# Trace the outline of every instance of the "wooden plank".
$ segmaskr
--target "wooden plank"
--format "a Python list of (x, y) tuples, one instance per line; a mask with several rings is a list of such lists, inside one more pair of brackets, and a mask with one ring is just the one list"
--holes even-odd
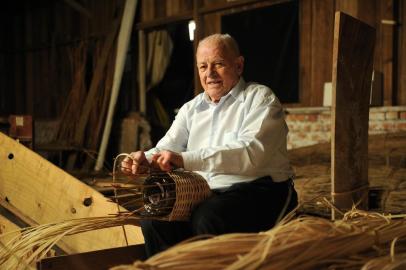
[(34, 111), (34, 80), (33, 57), (33, 53), (30, 51), (33, 45), (32, 30), (32, 16), (31, 12), (27, 8), (25, 15), (25, 44), (27, 51), (25, 58), (26, 59), (25, 66), (25, 71), (26, 77), (25, 82), (26, 82), (25, 86), (26, 92), (26, 102), (25, 109), (26, 113), (33, 115)]
[(303, 106), (310, 106), (311, 90), (311, 63), (312, 51), (311, 47), (312, 27), (311, 23), (312, 13), (312, 0), (302, 0), (299, 6), (299, 29), (300, 41), (299, 56), (300, 54), (299, 67), (300, 71), (299, 76), (299, 82), (300, 104)]
[(139, 71), (138, 72), (139, 78), (138, 82), (139, 82), (138, 86), (139, 92), (139, 110), (141, 114), (145, 114), (147, 109), (146, 106), (146, 47), (146, 41), (145, 34), (144, 30), (139, 30), (138, 33), (138, 67)]
[(141, 22), (147, 22), (154, 19), (155, 18), (154, 13), (155, 15), (155, 1), (147, 0), (142, 0), (141, 5)]
[(381, 36), (382, 52), (381, 50), (382, 58), (383, 84), (384, 106), (389, 106), (393, 105), (394, 101), (393, 77), (394, 59), (394, 30), (395, 24), (387, 23), (387, 21), (393, 21), (394, 19), (393, 0), (380, 0), (381, 22)]
[(330, 0), (321, 1), (313, 0), (312, 3), (312, 13), (311, 51), (311, 89), (309, 89), (310, 93), (310, 106), (322, 106), (323, 102), (324, 82), (331, 82), (331, 58), (333, 35), (333, 25), (334, 1)]
[[(333, 91), (332, 114), (332, 147), (331, 160), (332, 194), (333, 202), (339, 209), (346, 210), (361, 201), (358, 207), (362, 209), (367, 206), (368, 176), (368, 130), (369, 108), (369, 96), (371, 87), (373, 58), (375, 39), (375, 29), (344, 13), (337, 12), (335, 16), (335, 22), (333, 56)], [(338, 213), (333, 210), (332, 214), (333, 220)]]
[(130, 264), (137, 260), (145, 259), (145, 251), (144, 245), (130, 245), (132, 246), (115, 248), (97, 251), (83, 253), (65, 256), (60, 256), (43, 259), (37, 263), (37, 270), (69, 270), (73, 269), (90, 270), (96, 269), (105, 270), (112, 268), (110, 267), (126, 264)]
[(402, 0), (404, 1), (399, 1), (399, 14), (400, 26), (398, 27), (399, 31), (398, 35), (399, 37), (398, 52), (398, 78), (397, 85), (398, 89), (397, 104), (400, 105), (406, 105), (406, 1)]
[(20, 227), (1, 214), (0, 215), (0, 250), (1, 250), (3, 245), (4, 245), (9, 241), (13, 239), (13, 237), (17, 236), (19, 234), (18, 231), (20, 228)]
[[(89, 217), (104, 216), (118, 212), (116, 204), (107, 201), (104, 196), (30, 150), (0, 132), (0, 187), (0, 200), (6, 205), (17, 208), (20, 212), (17, 216), (23, 215), (37, 224), (41, 224), (71, 219)], [(126, 244), (122, 227), (116, 227), (83, 233), (65, 238), (62, 242), (69, 248), (68, 252), (82, 252), (122, 246)], [(139, 228), (132, 226), (126, 226), (127, 237), (130, 244), (142, 243), (143, 239)], [(90, 197), (92, 202), (89, 206), (84, 205), (84, 200)]]

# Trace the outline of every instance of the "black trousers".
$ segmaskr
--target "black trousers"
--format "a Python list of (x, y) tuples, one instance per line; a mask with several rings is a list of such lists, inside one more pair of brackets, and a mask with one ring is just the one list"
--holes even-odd
[(248, 183), (238, 183), (223, 191), (214, 191), (212, 196), (207, 199), (200, 204), (193, 210), (190, 221), (186, 222), (171, 222), (151, 220), (145, 220), (141, 221), (141, 226), (145, 241), (146, 252), (147, 258), (174, 245), (186, 239), (196, 235), (209, 234), (216, 235), (228, 233), (258, 232), (268, 230), (273, 227), (278, 220), (297, 206), (297, 194), (294, 188), (292, 180), (288, 180), (280, 183), (276, 183), (272, 181), (271, 177), (263, 177)]

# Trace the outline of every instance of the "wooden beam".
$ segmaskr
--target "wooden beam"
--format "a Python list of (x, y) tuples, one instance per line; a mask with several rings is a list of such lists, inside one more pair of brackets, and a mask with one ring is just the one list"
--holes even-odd
[[(79, 218), (105, 216), (116, 213), (117, 209), (116, 204), (110, 202), (101, 194), (20, 144), (0, 132), (0, 202), (11, 211), (30, 225), (41, 224)], [(66, 252), (82, 252), (124, 246), (126, 243), (122, 227), (116, 227), (83, 233), (67, 237), (62, 241), (67, 248)], [(126, 226), (127, 237), (130, 244), (142, 243), (143, 239), (139, 228), (132, 226)], [(12, 209), (18, 209), (17, 213)]]
[(399, 43), (398, 44), (398, 73), (397, 88), (398, 92), (397, 101), (397, 105), (406, 105), (406, 1), (398, 1), (399, 7), (398, 5), (399, 15), (399, 23), (397, 28), (398, 30)]
[(200, 82), (200, 79), (198, 71), (196, 67), (197, 66), (196, 59), (196, 54), (199, 41), (204, 37), (204, 30), (205, 32), (203, 17), (198, 11), (199, 7), (200, 9), (201, 1), (199, 0), (194, 0), (193, 3), (193, 19), (195, 22), (196, 27), (194, 33), (194, 39), (193, 44), (194, 48), (193, 52), (194, 66), (193, 64), (194, 76), (194, 94), (195, 96), (199, 94), (203, 91), (203, 89)]
[[(341, 210), (348, 210), (355, 204), (362, 209), (367, 208), (368, 180), (368, 133), (369, 103), (372, 75), (373, 58), (375, 39), (375, 29), (350, 16), (336, 11), (335, 18), (333, 56), (333, 89), (332, 114), (332, 144), (331, 163), (332, 193), (333, 203)], [(332, 219), (336, 218), (337, 212), (332, 210)]]
[(91, 12), (82, 5), (74, 0), (64, 0), (65, 3), (80, 13), (81, 13), (88, 17), (88, 18), (92, 18), (92, 16)]
[(19, 234), (18, 231), (20, 228), (19, 226), (14, 223), (4, 216), (0, 214), (0, 250), (2, 249), (5, 244)]
[(331, 81), (331, 58), (333, 35), (333, 25), (334, 5), (334, 1), (330, 0), (319, 1), (315, 0), (312, 4), (311, 18), (312, 22), (311, 39), (311, 78), (311, 88), (306, 91), (310, 91), (309, 106), (315, 107), (316, 106), (322, 106), (323, 102), (324, 84)]
[(189, 11), (181, 14), (169, 16), (161, 18), (159, 18), (143, 22), (141, 22), (136, 25), (136, 29), (139, 30), (147, 29), (150, 30), (154, 28), (161, 27), (164, 25), (192, 19), (193, 15), (191, 11)]
[(83, 270), (104, 269), (109, 269), (114, 266), (130, 264), (138, 260), (145, 259), (145, 251), (144, 245), (133, 245), (126, 247), (122, 247), (103, 250), (89, 252), (65, 256), (60, 256), (42, 259), (37, 264), (37, 270), (62, 270), (79, 269)]
[(144, 30), (139, 30), (138, 33), (138, 67), (139, 83), (138, 87), (139, 91), (139, 110), (142, 115), (145, 115), (147, 109), (146, 106), (146, 41), (145, 34)]
[(300, 72), (299, 79), (299, 91), (300, 101), (299, 101), (302, 106), (308, 106), (310, 105), (312, 85), (311, 77), (312, 65), (312, 48), (311, 44), (312, 36), (312, 0), (302, 0), (299, 6), (299, 40), (300, 38), (299, 47), (299, 58), (300, 56), (299, 65)]
[(382, 58), (383, 85), (384, 106), (390, 106), (394, 104), (394, 83), (393, 85), (394, 79), (394, 43), (395, 29), (396, 23), (392, 23), (394, 22), (393, 0), (379, 0), (380, 5), (381, 17), (381, 37), (382, 52), (381, 50)]

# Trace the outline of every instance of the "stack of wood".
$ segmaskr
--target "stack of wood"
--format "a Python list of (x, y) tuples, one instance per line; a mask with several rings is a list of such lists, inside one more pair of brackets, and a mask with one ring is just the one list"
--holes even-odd
[[(119, 22), (117, 18), (112, 24), (111, 28), (105, 39), (101, 39), (87, 42), (82, 42), (75, 47), (69, 48), (69, 55), (72, 68), (72, 87), (62, 114), (59, 129), (57, 133), (57, 138), (58, 144), (65, 145), (80, 150), (70, 154), (67, 161), (66, 169), (71, 170), (75, 168), (80, 160), (80, 169), (88, 170), (93, 165), (98, 147), (101, 140), (101, 135), (105, 120), (108, 106), (114, 73), (115, 59), (115, 53), (114, 46), (118, 30)], [(83, 154), (84, 158), (80, 159), (79, 153)], [(91, 65), (91, 71), (88, 70)]]
[[(406, 207), (406, 132), (369, 136), (369, 209), (384, 213), (402, 213)], [(318, 145), (290, 150), (290, 156), (292, 161), (297, 175), (295, 186), (298, 192), (300, 203), (305, 203), (302, 210), (306, 213), (324, 216), (330, 216), (330, 208), (323, 203), (323, 198), (331, 199), (330, 148), (330, 144), (320, 144)]]

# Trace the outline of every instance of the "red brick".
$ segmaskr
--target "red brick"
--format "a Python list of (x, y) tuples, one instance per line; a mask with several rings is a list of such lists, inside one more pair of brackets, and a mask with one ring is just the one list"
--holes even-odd
[(290, 114), (287, 116), (287, 120), (290, 121), (304, 121), (305, 119), (305, 115), (301, 114)]
[(402, 121), (398, 121), (400, 122), (396, 122), (394, 125), (394, 128), (399, 131), (402, 131), (406, 130), (406, 122)]
[(320, 120), (324, 120), (329, 121), (331, 120), (331, 114), (321, 114), (318, 116)]
[(307, 115), (307, 116), (306, 120), (313, 122), (317, 121), (318, 119), (318, 115), (316, 114), (311, 114)]
[(384, 122), (383, 125), (383, 129), (386, 131), (392, 131), (394, 128), (395, 127), (393, 122)]
[(405, 120), (406, 120), (406, 112), (400, 112), (399, 117), (400, 119)]

